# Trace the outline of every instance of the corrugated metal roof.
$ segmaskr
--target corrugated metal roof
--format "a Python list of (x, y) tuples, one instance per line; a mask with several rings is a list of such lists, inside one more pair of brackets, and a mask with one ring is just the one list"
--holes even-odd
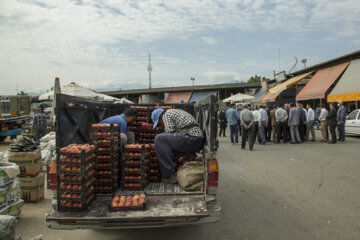
[(204, 92), (195, 92), (193, 93), (189, 102), (195, 102), (203, 99), (209, 96), (214, 95), (216, 96), (217, 95), (217, 91), (206, 91)]
[(135, 89), (125, 90), (111, 91), (101, 92), (103, 93), (112, 96), (120, 95), (141, 94), (162, 93), (166, 92), (170, 93), (171, 92), (177, 92), (198, 91), (206, 91), (222, 89), (243, 88), (256, 88), (261, 87), (261, 83), (259, 82), (252, 82), (250, 83), (237, 83), (223, 84), (201, 85), (190, 86), (170, 87), (163, 88), (141, 89)]
[(328, 96), (328, 102), (345, 101), (359, 101), (360, 99), (360, 59), (359, 59), (351, 61), (351, 62), (343, 75), (340, 79), (339, 81), (332, 91)]
[(167, 99), (166, 100), (166, 104), (180, 104), (181, 102), (186, 103), (188, 103), (192, 94), (191, 92), (182, 92), (178, 93), (169, 93), (169, 95)]
[(314, 99), (318, 99), (325, 98), (326, 91), (327, 91), (336, 80), (343, 72), (350, 63), (351, 62), (345, 62), (345, 63), (319, 70), (298, 94), (295, 99), (299, 101), (303, 100)]

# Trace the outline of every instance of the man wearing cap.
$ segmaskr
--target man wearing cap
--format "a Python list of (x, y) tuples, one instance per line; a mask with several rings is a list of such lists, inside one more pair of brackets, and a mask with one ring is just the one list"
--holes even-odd
[(179, 153), (193, 153), (199, 151), (203, 145), (203, 133), (196, 120), (191, 114), (179, 109), (173, 109), (165, 110), (160, 108), (153, 111), (151, 117), (154, 124), (154, 130), (157, 126), (165, 128), (165, 133), (158, 134), (155, 138), (155, 150), (159, 164), (160, 171), (163, 178), (163, 182), (168, 183), (177, 183), (176, 166), (174, 162), (174, 157)]
[(137, 110), (134, 108), (127, 108), (124, 112), (123, 114), (119, 115), (112, 116), (101, 121), (100, 123), (105, 124), (119, 124), (120, 126), (120, 132), (121, 144), (124, 145), (129, 144), (133, 144), (135, 141), (135, 136), (133, 132), (129, 131), (127, 131), (127, 124), (135, 120), (137, 115)]

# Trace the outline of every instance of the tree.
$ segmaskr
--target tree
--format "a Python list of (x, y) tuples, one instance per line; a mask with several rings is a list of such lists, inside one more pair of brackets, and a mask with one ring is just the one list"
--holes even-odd
[(268, 81), (271, 80), (265, 77), (263, 77), (256, 75), (253, 76), (248, 79), (249, 84), (251, 82), (259, 82), (264, 81)]

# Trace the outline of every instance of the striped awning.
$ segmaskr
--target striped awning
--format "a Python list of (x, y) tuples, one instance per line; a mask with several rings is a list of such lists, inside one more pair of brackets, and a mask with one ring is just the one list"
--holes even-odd
[(328, 96), (327, 99), (328, 102), (347, 101), (359, 101), (360, 99), (360, 59), (358, 59), (351, 61), (351, 62), (341, 78), (340, 78), (338, 83), (337, 84)]

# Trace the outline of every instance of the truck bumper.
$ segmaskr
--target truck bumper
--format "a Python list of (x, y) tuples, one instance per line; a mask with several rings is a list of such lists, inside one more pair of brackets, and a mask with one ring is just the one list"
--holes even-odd
[(133, 221), (129, 222), (111, 221), (99, 221), (89, 222), (87, 221), (83, 223), (81, 221), (64, 223), (56, 221), (47, 220), (46, 222), (48, 227), (54, 229), (110, 229), (121, 229), (144, 228), (150, 228), (169, 227), (180, 226), (195, 225), (207, 223), (214, 223), (220, 220), (221, 206), (217, 202), (213, 202), (207, 205), (207, 210), (209, 214), (208, 216), (199, 218), (200, 217), (181, 218), (167, 219), (163, 220), (151, 221)]

